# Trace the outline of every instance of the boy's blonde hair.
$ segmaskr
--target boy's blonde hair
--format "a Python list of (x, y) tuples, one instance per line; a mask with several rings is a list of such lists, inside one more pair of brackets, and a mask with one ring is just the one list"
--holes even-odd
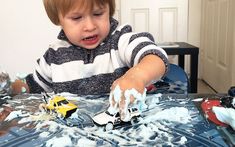
[(77, 5), (79, 5), (78, 8), (80, 8), (86, 11), (91, 11), (95, 3), (96, 4), (99, 6), (102, 6), (108, 3), (110, 12), (110, 17), (114, 15), (115, 9), (115, 0), (43, 0), (44, 6), (46, 10), (47, 14), (50, 19), (55, 25), (59, 25), (60, 23), (59, 18), (59, 14), (63, 14), (61, 15), (64, 16), (71, 10), (77, 8)]

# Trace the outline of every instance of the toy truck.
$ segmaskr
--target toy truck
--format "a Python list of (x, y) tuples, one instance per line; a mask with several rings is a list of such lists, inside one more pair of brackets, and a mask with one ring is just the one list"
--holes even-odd
[[(52, 112), (57, 113), (58, 116), (64, 118), (68, 118), (73, 113), (77, 110), (77, 106), (74, 104), (68, 101), (65, 97), (56, 95), (52, 97), (51, 96), (48, 103), (46, 104), (41, 104), (40, 107), (41, 107), (48, 112)], [(47, 94), (45, 98), (45, 94), (44, 97), (44, 98), (47, 103), (46, 98), (47, 96), (48, 98), (48, 96)]]
[[(122, 121), (120, 117), (120, 113), (118, 112), (114, 114), (111, 114), (107, 111), (100, 113), (93, 117), (93, 121), (98, 125), (103, 126), (105, 126), (105, 130), (107, 131), (112, 130), (115, 126), (120, 125), (124, 123), (126, 123)], [(130, 120), (131, 124), (133, 124), (137, 121), (137, 117), (141, 116), (140, 115), (140, 113), (138, 109), (139, 108), (132, 107), (134, 108), (128, 108), (129, 113), (130, 111), (130, 115), (131, 119)]]

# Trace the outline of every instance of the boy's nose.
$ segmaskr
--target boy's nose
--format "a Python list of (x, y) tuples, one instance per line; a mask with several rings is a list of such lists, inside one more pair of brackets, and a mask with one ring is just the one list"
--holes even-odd
[(92, 31), (96, 29), (96, 25), (94, 21), (91, 17), (87, 17), (85, 21), (84, 28), (85, 31)]

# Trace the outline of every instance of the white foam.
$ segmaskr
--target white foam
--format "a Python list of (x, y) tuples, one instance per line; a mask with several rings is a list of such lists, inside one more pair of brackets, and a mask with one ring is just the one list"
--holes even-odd
[(42, 98), (34, 96), (31, 96), (26, 99), (31, 100), (35, 100), (42, 99)]
[(146, 116), (146, 118), (142, 121), (146, 123), (146, 122), (150, 122), (158, 120), (166, 120), (170, 121), (175, 122), (186, 124), (186, 123), (190, 122), (191, 118), (191, 117), (187, 108), (181, 107), (171, 107), (173, 108), (166, 109), (156, 113), (152, 115)]
[(39, 137), (43, 138), (47, 138), (50, 134), (49, 132), (43, 132), (39, 134)]
[(193, 99), (192, 101), (199, 102), (203, 100), (203, 98), (195, 98), (197, 99)]
[(17, 111), (13, 111), (6, 117), (4, 121), (10, 121), (16, 118), (29, 116), (29, 114), (27, 113), (23, 114), (22, 111), (23, 110), (19, 110)]
[(0, 113), (4, 111), (4, 108), (0, 108)]
[(231, 108), (227, 108), (214, 106), (213, 105), (212, 110), (215, 114), (218, 120), (220, 120), (220, 121), (229, 125), (235, 130), (235, 109)]
[[(119, 111), (119, 108), (117, 107), (121, 98), (122, 94), (122, 92), (119, 85), (117, 85), (114, 89), (114, 90), (110, 92), (109, 98), (110, 108), (109, 106), (108, 111), (110, 114), (114, 114)], [(114, 99), (114, 103), (113, 101)]]
[(187, 138), (184, 136), (183, 135), (180, 139), (180, 141), (178, 143), (182, 145), (186, 143), (187, 142)]
[(46, 147), (61, 147), (72, 146), (73, 145), (71, 140), (70, 136), (66, 135), (64, 135), (60, 137), (55, 137), (51, 139), (46, 142)]
[(96, 142), (88, 139), (86, 138), (81, 138), (80, 140), (79, 138), (77, 145), (75, 146), (84, 147), (91, 147), (96, 146)]

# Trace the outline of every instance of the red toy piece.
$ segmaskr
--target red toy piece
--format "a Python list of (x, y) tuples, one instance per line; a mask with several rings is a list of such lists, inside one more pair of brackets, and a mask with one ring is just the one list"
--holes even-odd
[(147, 87), (146, 86), (147, 91), (156, 90), (156, 87), (152, 84), (150, 85)]
[(204, 100), (201, 105), (201, 107), (207, 119), (208, 119), (217, 125), (224, 126), (224, 127), (228, 126), (228, 125), (218, 120), (215, 114), (212, 110), (212, 107), (215, 106), (221, 107), (220, 102), (220, 100)]

